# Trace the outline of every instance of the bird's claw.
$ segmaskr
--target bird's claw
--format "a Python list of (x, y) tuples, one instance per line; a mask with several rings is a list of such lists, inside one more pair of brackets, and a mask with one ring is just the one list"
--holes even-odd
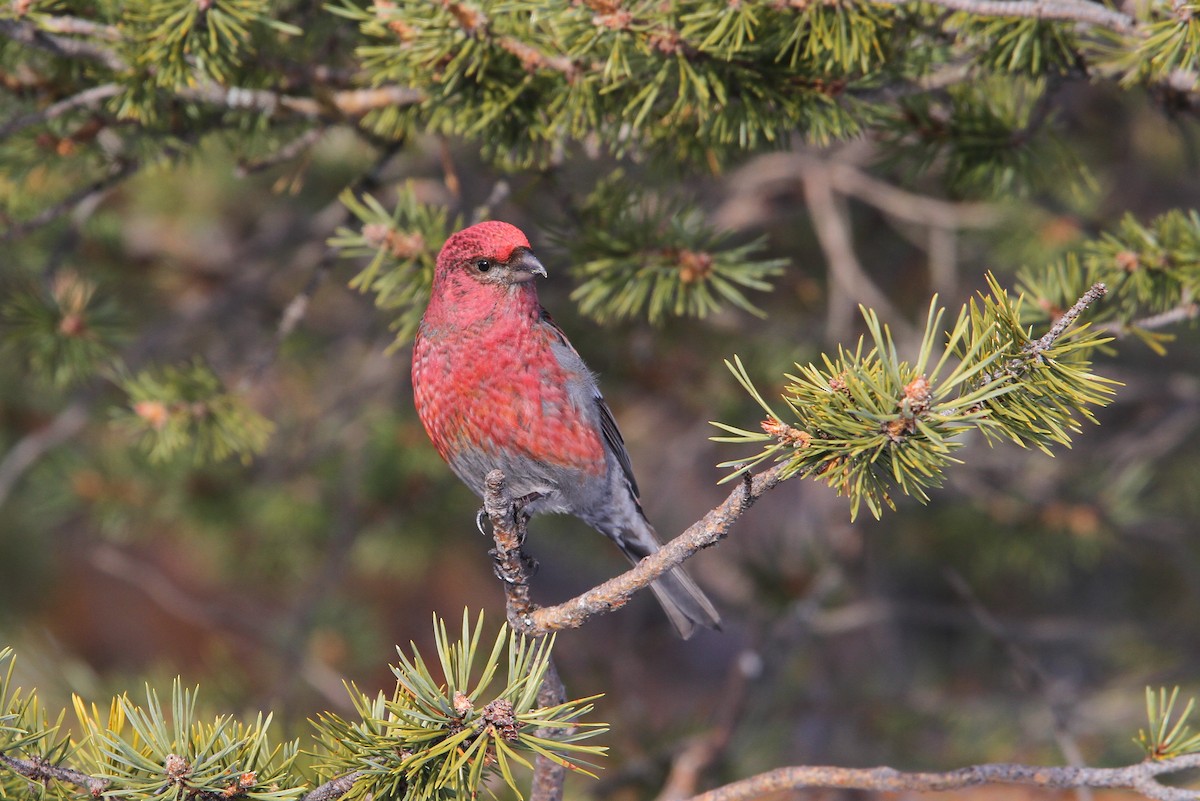
[(498, 551), (494, 549), (488, 552), (493, 558), (493, 572), (496, 577), (510, 586), (524, 583), (529, 578), (536, 575), (540, 566), (537, 560), (523, 552), (519, 554), (520, 563), (519, 567), (511, 564), (506, 560), (501, 558)]
[(476, 515), (476, 523), (477, 529), (481, 535), (490, 536), (490, 532), (485, 529), (485, 520), (487, 520), (488, 516), (486, 507), (480, 507)]

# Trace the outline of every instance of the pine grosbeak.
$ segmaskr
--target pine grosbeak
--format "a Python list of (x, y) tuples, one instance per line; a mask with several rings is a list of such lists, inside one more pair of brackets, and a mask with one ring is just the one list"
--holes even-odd
[[(520, 229), (500, 221), (476, 224), (449, 237), (438, 255), (429, 302), (415, 340), (412, 374), (416, 409), (434, 445), (459, 478), (482, 498), (485, 477), (493, 468), (502, 470), (515, 497), (536, 494), (526, 513), (569, 513), (611, 539), (635, 563), (661, 546), (643, 512), (629, 457), (620, 433), (590, 371), (560, 329), (539, 304), (533, 278), (547, 275)], [(676, 568), (650, 585), (680, 636), (689, 637), (698, 626), (717, 628), (720, 618), (711, 603), (682, 569)]]

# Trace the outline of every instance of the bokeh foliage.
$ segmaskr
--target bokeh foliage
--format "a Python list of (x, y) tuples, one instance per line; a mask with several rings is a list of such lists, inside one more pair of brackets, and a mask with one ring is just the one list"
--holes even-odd
[[(399, 714), (378, 654), (395, 642), (428, 639), (427, 612), (499, 599), (470, 518), (475, 506), (429, 448), (407, 402), (405, 346), (419, 319), (438, 246), (447, 232), (482, 216), (509, 218), (525, 227), (552, 275), (542, 297), (601, 378), (635, 456), (648, 512), (664, 535), (718, 502), (716, 463), (747, 461), (746, 452), (704, 441), (715, 418), (813, 482), (789, 481), (790, 502), (756, 509), (746, 534), (696, 568), (729, 622), (700, 658), (683, 658), (633, 606), (560, 649), (573, 682), (620, 692), (620, 752), (648, 756), (600, 793), (655, 792), (667, 771), (664, 741), (706, 721), (694, 697), (739, 698), (722, 683), (743, 645), (767, 661), (729, 746), (729, 775), (789, 761), (957, 763), (1029, 756), (1057, 762), (1064, 731), (1107, 759), (1123, 752), (1058, 708), (1147, 683), (1195, 683), (1195, 494), (1196, 132), (1198, 41), (1194, 3), (1053, 1), (1012, 17), (967, 2), (440, 2), (263, 3), (259, 0), (20, 0), (0, 7), (0, 317), (5, 358), (0, 364), (0, 622), (58, 694), (203, 674), (205, 690), (235, 705), (277, 707), (286, 727), (318, 708), (387, 742)], [(615, 571), (604, 547), (557, 520), (536, 521), (548, 595)], [(1027, 350), (1097, 281), (1109, 288), (1046, 353)], [(215, 743), (260, 743), (258, 719), (196, 728)], [(1172, 748), (1173, 704), (1156, 699), (1145, 742)], [(1045, 660), (1055, 693), (1021, 672), (1012, 643)], [(981, 605), (1013, 620), (1011, 642), (973, 622)], [(61, 730), (31, 743), (53, 761), (77, 755)], [(821, 179), (833, 187), (833, 232), (814, 213)], [(292, 754), (272, 738), (258, 769), (273, 776)], [(1113, 730), (1126, 731), (1141, 711), (1103, 706)], [(946, 571), (959, 573), (979, 596), (969, 601), (948, 590)], [(845, 521), (863, 503), (885, 521)], [(191, 742), (191, 729), (137, 748)], [(365, 688), (346, 705), (340, 675)], [(846, 249), (858, 251), (861, 277), (845, 270)], [(821, 170), (771, 159), (801, 153)], [(400, 759), (379, 781), (410, 775)], [(963, 223), (983, 203), (990, 223)], [(719, 366), (736, 355), (738, 382)]]

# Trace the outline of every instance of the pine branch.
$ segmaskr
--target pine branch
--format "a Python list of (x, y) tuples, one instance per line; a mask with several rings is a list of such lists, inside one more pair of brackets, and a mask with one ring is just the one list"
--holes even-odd
[(1151, 760), (1120, 768), (1065, 767), (1048, 767), (1001, 763), (976, 765), (946, 772), (904, 772), (888, 767), (864, 768), (847, 768), (816, 766), (784, 767), (735, 782), (695, 796), (689, 801), (748, 801), (770, 795), (810, 788), (855, 789), (883, 792), (939, 792), (987, 785), (1013, 784), (1052, 789), (1092, 788), (1133, 790), (1154, 801), (1197, 801), (1200, 792), (1168, 786), (1159, 782), (1159, 776), (1200, 767), (1200, 753), (1155, 762)]

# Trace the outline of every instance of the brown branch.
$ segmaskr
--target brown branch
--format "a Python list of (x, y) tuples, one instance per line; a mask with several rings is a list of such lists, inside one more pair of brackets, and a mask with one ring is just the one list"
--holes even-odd
[(1015, 784), (1054, 789), (1067, 789), (1084, 787), (1133, 790), (1157, 801), (1197, 801), (1200, 792), (1167, 786), (1157, 781), (1159, 775), (1200, 767), (1200, 753), (1165, 760), (1143, 762), (1121, 768), (1049, 767), (997, 763), (977, 765), (945, 772), (902, 772), (889, 767), (863, 768), (815, 767), (784, 767), (735, 782), (695, 796), (689, 801), (747, 801), (769, 795), (806, 788), (856, 789), (889, 792), (933, 792), (996, 784)]
[[(530, 801), (562, 801), (567, 770), (562, 764), (539, 754), (535, 759), (533, 780), (531, 784)], [(544, 708), (556, 706), (567, 701), (566, 691), (552, 659), (551, 659), (538, 695), (538, 705)], [(537, 732), (538, 736), (550, 738), (564, 734), (562, 729), (542, 729)]]
[(1051, 347), (1089, 306), (1107, 293), (1107, 286), (1103, 283), (1096, 283), (1089, 288), (1071, 307), (1058, 318), (1047, 332), (1038, 340), (1026, 346), (1025, 353), (1036, 358)]
[[(744, 479), (722, 503), (655, 553), (643, 559), (631, 569), (570, 600), (554, 606), (537, 608), (528, 599), (528, 575), (524, 577), (524, 585), (503, 575), (510, 601), (509, 620), (513, 627), (531, 637), (579, 627), (590, 617), (612, 611), (625, 605), (634, 594), (700, 551), (714, 545), (727, 536), (734, 523), (764, 494), (780, 483), (784, 464), (779, 464), (757, 475), (744, 474)], [(519, 541), (516, 549), (505, 553), (509, 570), (518, 573)], [(509, 525), (504, 517), (509, 507), (489, 507), (485, 496), (485, 506), (490, 518), (492, 509), (496, 509), (504, 525)], [(489, 476), (489, 496), (491, 496), (491, 479), (499, 473), (494, 471)]]
[(50, 763), (41, 758), (23, 759), (0, 753), (0, 764), (34, 782), (44, 783), (49, 780), (53, 780), (73, 785), (85, 790), (94, 797), (100, 797), (109, 784), (107, 780), (94, 777), (74, 769)]
[(374, 110), (389, 107), (402, 107), (418, 104), (426, 98), (420, 90), (398, 86), (387, 86), (365, 89), (352, 89), (339, 91), (322, 98), (283, 94), (269, 89), (258, 88), (228, 87), (211, 82), (182, 90), (177, 94), (183, 99), (235, 110), (253, 110), (272, 116), (282, 111), (306, 118), (357, 119)]
[(522, 551), (522, 547), (527, 531), (528, 516), (522, 511), (527, 499), (512, 499), (507, 492), (505, 475), (498, 469), (489, 472), (485, 479), (484, 512), (491, 522), (496, 548), (490, 552), (495, 561), (495, 572), (505, 586), (507, 617), (510, 625), (529, 636), (538, 636), (548, 632), (532, 629), (531, 616), (536, 608), (530, 597), (529, 580), (536, 568), (536, 563)]

